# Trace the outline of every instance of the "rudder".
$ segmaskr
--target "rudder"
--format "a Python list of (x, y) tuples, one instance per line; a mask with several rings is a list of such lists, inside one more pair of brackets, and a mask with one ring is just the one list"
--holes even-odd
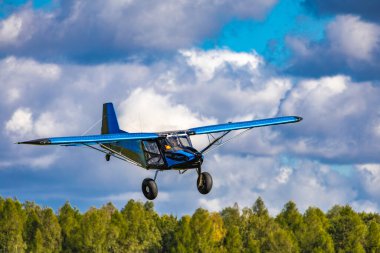
[(120, 133), (121, 131), (119, 127), (119, 126), (114, 108), (112, 103), (104, 103), (103, 106), (102, 123), (101, 134), (107, 134), (116, 133)]

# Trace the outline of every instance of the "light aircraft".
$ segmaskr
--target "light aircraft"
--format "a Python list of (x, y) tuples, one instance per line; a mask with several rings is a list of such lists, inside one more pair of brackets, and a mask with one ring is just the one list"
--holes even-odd
[[(292, 116), (280, 117), (256, 120), (221, 124), (191, 128), (191, 129), (162, 132), (140, 133), (132, 133), (124, 131), (119, 128), (117, 117), (112, 103), (104, 103), (103, 108), (101, 134), (97, 135), (58, 137), (53, 137), (20, 142), (18, 144), (50, 145), (73, 146), (86, 146), (105, 153), (105, 158), (108, 162), (111, 156), (125, 161), (141, 167), (148, 170), (156, 170), (154, 179), (148, 178), (144, 179), (142, 183), (142, 192), (147, 199), (152, 200), (156, 198), (158, 193), (158, 189), (155, 181), (159, 171), (173, 170), (178, 170), (181, 175), (190, 169), (195, 169), (198, 175), (197, 182), (198, 191), (202, 194), (206, 194), (210, 192), (213, 183), (211, 175), (207, 172), (202, 172), (202, 165), (205, 153), (228, 142), (233, 138), (242, 134), (243, 132), (226, 140), (222, 140), (232, 131), (237, 130), (243, 130), (247, 131), (253, 128), (266, 126), (300, 122), (303, 118), (296, 116)], [(209, 144), (199, 151), (194, 148), (189, 136), (207, 134), (209, 138)], [(218, 137), (211, 135), (215, 133), (219, 133)]]

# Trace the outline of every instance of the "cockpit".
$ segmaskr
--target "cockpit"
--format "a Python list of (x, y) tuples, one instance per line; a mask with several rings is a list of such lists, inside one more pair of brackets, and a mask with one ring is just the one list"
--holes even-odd
[(192, 145), (190, 138), (186, 135), (169, 135), (165, 138), (155, 140), (151, 140), (143, 141), (143, 149), (146, 161), (149, 167), (157, 167), (164, 166), (165, 163), (164, 158), (165, 157), (169, 159), (179, 160), (183, 160), (187, 157), (178, 153), (186, 150), (191, 153), (196, 152)]

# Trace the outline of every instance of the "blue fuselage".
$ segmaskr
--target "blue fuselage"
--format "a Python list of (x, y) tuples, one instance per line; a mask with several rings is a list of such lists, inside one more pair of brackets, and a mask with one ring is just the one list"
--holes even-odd
[(184, 169), (199, 168), (203, 161), (203, 155), (195, 149), (194, 149), (188, 136), (172, 136), (153, 140), (134, 140), (122, 141), (112, 144), (102, 144), (101, 146), (109, 151), (133, 162), (142, 167), (148, 169), (159, 169), (163, 170), (170, 169)]

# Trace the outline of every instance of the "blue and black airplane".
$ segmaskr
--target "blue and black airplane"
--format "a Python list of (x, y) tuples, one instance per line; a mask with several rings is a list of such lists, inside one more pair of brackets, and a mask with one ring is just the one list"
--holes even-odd
[[(148, 178), (144, 179), (142, 183), (142, 192), (147, 199), (152, 200), (156, 198), (158, 193), (156, 181), (158, 171), (177, 170), (182, 174), (190, 169), (195, 169), (198, 175), (197, 182), (198, 191), (202, 194), (206, 194), (210, 192), (213, 183), (211, 175), (207, 172), (202, 172), (202, 165), (205, 153), (228, 142), (232, 139), (242, 134), (243, 132), (230, 138), (225, 141), (226, 136), (232, 131), (237, 130), (243, 130), (247, 131), (253, 128), (267, 126), (299, 122), (303, 118), (296, 116), (292, 116), (280, 117), (256, 120), (221, 124), (191, 128), (184, 130), (150, 133), (132, 133), (120, 130), (114, 108), (112, 103), (104, 103), (103, 108), (101, 134), (97, 135), (58, 137), (53, 137), (20, 142), (17, 144), (50, 145), (73, 146), (86, 146), (105, 153), (105, 158), (108, 162), (111, 156), (125, 161), (149, 170), (156, 170), (154, 179)], [(196, 150), (193, 146), (189, 136), (207, 134), (209, 138), (209, 144), (201, 150)], [(219, 133), (218, 137), (213, 136), (214, 133)]]

